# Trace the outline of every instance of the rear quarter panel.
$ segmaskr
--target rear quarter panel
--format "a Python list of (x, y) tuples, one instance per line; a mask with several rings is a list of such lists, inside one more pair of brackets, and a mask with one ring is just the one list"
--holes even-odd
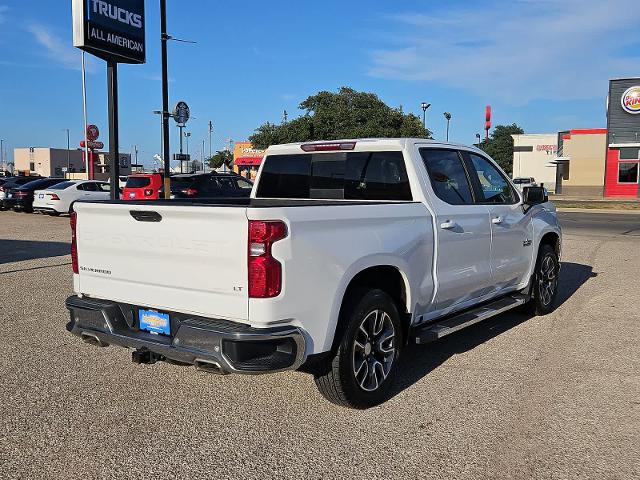
[(330, 350), (344, 293), (350, 281), (361, 271), (372, 266), (389, 265), (398, 269), (403, 276), (407, 293), (407, 307), (409, 312), (415, 311), (415, 305), (427, 305), (433, 293), (432, 277), (433, 237), (431, 216), (423, 203), (387, 203), (389, 204), (290, 207), (262, 209), (249, 207), (247, 214), (250, 220), (283, 220), (288, 224), (289, 236), (273, 245), (273, 256), (283, 264), (283, 287), (280, 295), (272, 299), (249, 299), (249, 310), (252, 326), (267, 326), (285, 323), (300, 326), (309, 334), (309, 354)]

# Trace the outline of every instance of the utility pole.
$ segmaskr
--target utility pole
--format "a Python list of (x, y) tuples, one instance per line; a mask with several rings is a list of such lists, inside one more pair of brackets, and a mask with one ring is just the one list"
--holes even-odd
[(70, 131), (67, 127), (66, 129), (67, 137), (67, 170), (64, 177), (67, 178), (70, 172)]
[(212, 140), (213, 126), (212, 121), (209, 121), (209, 158), (211, 158), (212, 154)]
[(168, 76), (167, 43), (168, 39), (167, 30), (166, 5), (166, 0), (160, 0), (161, 43), (162, 77), (162, 122), (163, 144), (164, 178), (164, 191), (165, 199), (169, 199), (171, 194), (170, 187), (170, 153), (169, 130), (169, 118), (168, 113), (169, 105), (168, 82)]
[(2, 165), (3, 172), (4, 171), (6, 171), (6, 168), (4, 160), (4, 153), (3, 146), (4, 140), (2, 139), (0, 139), (0, 165)]
[[(137, 166), (138, 164), (138, 150), (137, 145), (134, 145), (135, 165)], [(139, 167), (135, 167), (137, 168)]]
[(288, 113), (285, 108), (285, 110), (283, 112), (283, 124), (286, 124), (288, 120)]
[(203, 169), (203, 173), (206, 173), (205, 162), (205, 157), (204, 159), (205, 153), (205, 141), (203, 138), (202, 142), (201, 157), (201, 158)]

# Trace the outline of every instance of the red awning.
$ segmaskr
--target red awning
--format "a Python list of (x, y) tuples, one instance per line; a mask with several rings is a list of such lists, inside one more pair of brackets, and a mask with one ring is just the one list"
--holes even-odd
[(263, 157), (240, 157), (236, 159), (235, 158), (234, 163), (236, 165), (245, 165), (256, 166), (261, 164)]

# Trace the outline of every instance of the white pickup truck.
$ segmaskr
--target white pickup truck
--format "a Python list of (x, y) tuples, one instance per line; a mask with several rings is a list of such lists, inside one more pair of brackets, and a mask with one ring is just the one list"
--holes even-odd
[(71, 317), (66, 329), (99, 347), (114, 344), (135, 349), (132, 356), (137, 363), (180, 362), (214, 373), (263, 373), (296, 369), (313, 373), (319, 390), (330, 402), (362, 409), (384, 401), (397, 373), (400, 354), (409, 342), (427, 343), (520, 305), (540, 315), (552, 311), (557, 291), (562, 234), (554, 209), (542, 187), (527, 188), (521, 193), (487, 155), (476, 148), (422, 139), (364, 139), (269, 146), (250, 199), (123, 201), (77, 203), (71, 219), (74, 293), (66, 302)]

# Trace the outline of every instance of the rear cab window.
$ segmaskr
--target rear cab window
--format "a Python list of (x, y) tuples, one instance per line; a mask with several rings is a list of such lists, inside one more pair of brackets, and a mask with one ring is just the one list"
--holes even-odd
[(375, 152), (337, 152), (297, 154), (285, 154), (269, 155), (265, 158), (256, 194), (256, 198), (309, 199), (385, 200), (398, 201), (409, 201), (413, 199), (406, 170), (403, 154), (399, 151), (379, 151)]
[(143, 188), (149, 186), (151, 182), (151, 178), (149, 177), (137, 176), (139, 177), (131, 176), (127, 180), (125, 188)]

